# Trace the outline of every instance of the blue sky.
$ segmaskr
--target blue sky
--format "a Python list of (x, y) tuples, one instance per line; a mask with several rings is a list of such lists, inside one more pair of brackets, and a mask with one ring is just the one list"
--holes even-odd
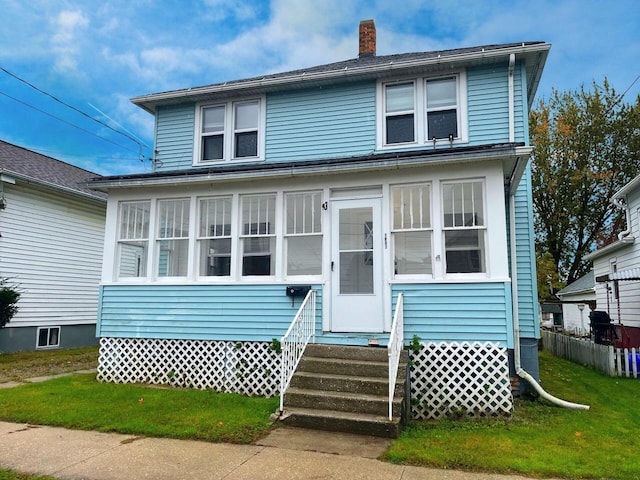
[[(0, 99), (0, 139), (43, 153), (98, 173), (115, 175), (150, 171), (150, 158), (153, 145), (153, 117), (129, 102), (132, 97), (305, 67), (357, 57), (357, 33), (359, 21), (372, 18), (376, 22), (378, 54), (426, 51), (498, 43), (542, 40), (553, 44), (538, 92), (538, 98), (548, 97), (553, 88), (563, 91), (591, 85), (592, 79), (601, 84), (605, 74), (618, 93), (624, 92), (640, 74), (640, 11), (636, 0), (509, 0), (197, 0), (29, 0), (0, 0)], [(640, 92), (639, 79), (624, 97), (631, 103)], [(50, 94), (44, 95), (15, 77), (19, 78)], [(85, 115), (62, 105), (51, 96), (74, 107)], [(98, 119), (113, 129), (97, 123), (90, 118)]]

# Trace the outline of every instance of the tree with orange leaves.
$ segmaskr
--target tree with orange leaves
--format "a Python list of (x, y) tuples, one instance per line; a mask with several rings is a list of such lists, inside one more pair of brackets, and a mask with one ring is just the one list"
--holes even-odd
[(589, 252), (615, 238), (623, 213), (609, 202), (613, 194), (640, 173), (640, 96), (631, 104), (623, 103), (623, 95), (618, 95), (605, 78), (602, 86), (593, 81), (592, 90), (586, 90), (583, 85), (579, 90), (560, 93), (555, 89), (548, 100), (541, 100), (530, 115), (530, 138), (534, 149), (532, 167), (532, 181), (537, 261), (546, 260), (544, 271), (549, 275), (548, 259), (551, 258), (556, 271), (552, 273), (568, 284), (585, 274), (590, 268), (582, 258)]

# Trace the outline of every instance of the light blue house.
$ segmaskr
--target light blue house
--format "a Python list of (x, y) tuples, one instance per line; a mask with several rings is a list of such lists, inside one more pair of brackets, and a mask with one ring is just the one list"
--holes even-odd
[[(504, 396), (489, 402), (511, 409), (509, 371), (514, 372), (514, 350), (524, 369), (537, 376), (536, 340), (539, 335), (530, 188), (528, 115), (550, 46), (543, 42), (514, 43), (431, 52), (376, 56), (374, 22), (361, 22), (359, 58), (306, 69), (137, 97), (131, 101), (156, 117), (154, 173), (100, 178), (90, 185), (109, 192), (104, 264), (97, 332), (101, 342), (99, 377), (108, 381), (162, 381), (255, 394), (278, 394), (280, 361), (270, 345), (285, 334), (310, 288), (314, 292), (313, 343), (356, 346), (387, 346), (398, 301), (402, 297), (404, 343), (421, 341), (411, 354), (425, 357), (413, 366), (411, 391), (414, 397), (434, 391), (433, 378), (459, 378), (459, 384), (469, 386), (474, 376), (484, 382), (493, 375)], [(428, 382), (419, 378), (421, 370), (438, 363), (433, 355), (444, 355), (444, 370), (433, 371)], [(415, 407), (414, 417), (431, 416)], [(490, 361), (480, 355), (491, 349)], [(413, 406), (426, 402), (421, 396)]]

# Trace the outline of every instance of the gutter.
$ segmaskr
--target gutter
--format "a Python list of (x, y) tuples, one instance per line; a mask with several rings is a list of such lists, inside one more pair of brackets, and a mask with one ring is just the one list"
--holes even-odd
[(0, 183), (16, 184), (16, 180), (27, 185), (34, 185), (51, 191), (60, 192), (94, 201), (98, 203), (105, 204), (107, 203), (107, 198), (97, 194), (93, 194), (79, 190), (53, 183), (35, 179), (31, 177), (8, 170), (0, 168)]
[(89, 188), (98, 189), (160, 186), (229, 181), (239, 181), (256, 178), (257, 173), (263, 179), (288, 178), (317, 175), (339, 174), (353, 172), (363, 172), (384, 169), (398, 169), (431, 165), (459, 163), (467, 163), (491, 159), (501, 160), (505, 157), (528, 157), (532, 149), (519, 143), (493, 145), (486, 147), (469, 147), (462, 158), (460, 154), (461, 148), (451, 149), (403, 152), (395, 152), (359, 157), (313, 161), (301, 161), (277, 163), (259, 163), (205, 168), (198, 170), (182, 170), (125, 176), (99, 177), (86, 183)]
[(279, 76), (272, 78), (263, 77), (241, 81), (231, 82), (146, 95), (132, 98), (131, 102), (149, 112), (154, 113), (153, 105), (196, 97), (258, 89), (266, 91), (294, 83), (301, 84), (314, 82), (329, 81), (340, 78), (378, 78), (386, 74), (414, 68), (459, 64), (468, 64), (478, 60), (497, 59), (516, 54), (520, 55), (537, 54), (537, 61), (531, 74), (531, 88), (537, 88), (540, 74), (540, 64), (544, 62), (550, 48), (549, 44), (540, 42), (529, 44), (524, 43), (504, 48), (477, 51), (411, 60), (390, 61), (380, 65), (367, 65), (347, 67), (343, 69), (317, 72), (298, 71), (294, 74)]

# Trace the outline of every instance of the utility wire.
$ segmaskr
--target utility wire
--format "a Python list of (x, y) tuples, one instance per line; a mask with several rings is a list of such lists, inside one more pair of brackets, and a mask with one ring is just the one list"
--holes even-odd
[(135, 149), (120, 144), (98, 135), (77, 125), (76, 125), (65, 120), (41, 109), (21, 100), (14, 97), (4, 92), (0, 91), (0, 95), (2, 95), (21, 104), (33, 109), (68, 125), (75, 128), (104, 141), (136, 153)]
[(620, 97), (622, 99), (626, 94), (640, 78), (640, 73), (633, 81), (629, 86), (622, 94)]
[[(120, 131), (88, 114), (41, 89), (31, 83), (0, 66), (1, 71), (26, 85), (42, 94), (47, 96), (57, 102), (71, 109), (85, 117), (127, 138), (137, 144), (140, 150), (140, 155), (142, 158), (142, 142), (130, 135)], [(151, 148), (146, 145), (148, 149)]]

